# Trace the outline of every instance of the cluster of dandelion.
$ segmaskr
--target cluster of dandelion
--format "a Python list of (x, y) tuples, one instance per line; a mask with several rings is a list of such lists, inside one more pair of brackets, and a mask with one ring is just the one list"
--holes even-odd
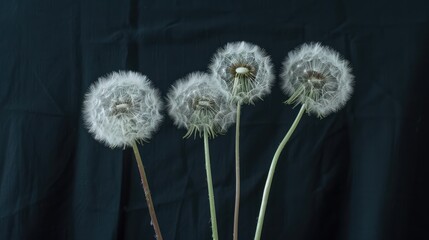
[[(235, 137), (235, 169), (236, 189), (233, 234), (233, 239), (238, 240), (238, 222), (240, 198), (240, 126), (241, 105), (252, 104), (270, 93), (275, 78), (270, 57), (258, 46), (245, 42), (229, 43), (217, 51), (210, 64), (208, 73), (200, 72), (191, 73), (173, 84), (167, 95), (168, 112), (176, 125), (187, 130), (185, 138), (192, 136), (204, 138), (205, 161), (213, 240), (218, 240), (217, 224), (209, 149), (209, 139), (225, 132), (235, 122), (236, 126)], [(111, 147), (132, 147), (135, 155), (151, 219), (157, 239), (162, 239), (146, 175), (137, 144), (148, 141), (161, 123), (163, 105), (158, 91), (154, 89), (146, 76), (133, 72), (114, 72), (92, 85), (84, 102), (84, 116), (87, 127), (96, 139)], [(353, 77), (348, 62), (340, 57), (338, 53), (317, 43), (305, 44), (290, 52), (283, 63), (282, 78), (282, 89), (290, 97), (285, 103), (302, 106), (292, 125), (279, 145), (273, 157), (264, 188), (255, 236), (255, 240), (260, 240), (270, 190), (276, 166), (282, 151), (296, 128), (304, 113), (313, 114), (321, 118), (342, 108), (350, 97), (352, 91)]]

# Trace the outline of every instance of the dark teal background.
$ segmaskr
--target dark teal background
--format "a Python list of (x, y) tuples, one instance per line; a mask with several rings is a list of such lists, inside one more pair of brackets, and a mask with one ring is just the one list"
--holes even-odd
[[(83, 126), (81, 111), (83, 96), (89, 87), (98, 77), (117, 70), (135, 70), (147, 75), (164, 95), (175, 80), (193, 71), (205, 71), (216, 49), (231, 41), (249, 41), (265, 48), (272, 57), (277, 74), (281, 69), (281, 63), (288, 52), (304, 42), (318, 41), (339, 51), (351, 64), (356, 81), (354, 94), (344, 109), (321, 120), (311, 116), (304, 117), (282, 155), (274, 179), (263, 232), (263, 239), (313, 240), (398, 240), (429, 239), (429, 176), (428, 141), (429, 6), (423, 1), (347, 1), (331, 0), (243, 1), (221, 0), (216, 1), (58, 0), (0, 0), (0, 240), (67, 239), (77, 240), (152, 239), (153, 234), (136, 165), (131, 150), (112, 150), (95, 141)], [(202, 139), (182, 139), (185, 130), (177, 130), (168, 116), (159, 131), (150, 142), (140, 148), (146, 168), (161, 229), (166, 240), (206, 240), (211, 236)], [(263, 186), (272, 156), (298, 111), (281, 103), (287, 98), (281, 93), (278, 77), (271, 95), (255, 105), (243, 107), (241, 135), (242, 181), (242, 195), (239, 235), (242, 240), (253, 239)], [(234, 195), (234, 127), (210, 143), (220, 239), (232, 239)]]

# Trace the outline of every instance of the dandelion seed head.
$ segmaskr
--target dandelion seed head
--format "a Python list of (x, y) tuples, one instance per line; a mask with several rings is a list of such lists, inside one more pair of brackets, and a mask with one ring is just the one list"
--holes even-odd
[(158, 127), (162, 119), (161, 111), (162, 109), (162, 103), (158, 91), (152, 87), (150, 82), (147, 77), (136, 72), (130, 72), (121, 71), (114, 72), (104, 77), (100, 77), (96, 83), (92, 84), (89, 91), (86, 95), (83, 105), (83, 116), (89, 132), (93, 134), (94, 138), (104, 143), (111, 148), (131, 146), (133, 142), (140, 141), (148, 141), (151, 137)]
[(182, 79), (179, 79), (173, 86), (167, 96), (168, 106), (168, 111), (174, 122), (178, 127), (187, 129), (188, 131), (185, 137), (198, 134), (201, 136), (206, 130), (211, 138), (219, 134), (224, 133), (227, 129), (235, 120), (235, 105), (231, 104), (231, 96), (223, 87), (219, 82), (214, 80), (210, 75), (200, 72), (194, 72)]
[(248, 104), (252, 104), (258, 99), (262, 99), (263, 96), (270, 93), (274, 79), (273, 66), (270, 58), (265, 52), (265, 51), (256, 45), (241, 41), (243, 42), (235, 42), (226, 44), (223, 48), (220, 48), (214, 56), (210, 65), (209, 68), (214, 78), (220, 80), (222, 84), (226, 85), (232, 95), (234, 101), (240, 102)]
[(318, 43), (312, 43), (308, 44), (304, 44), (289, 53), (283, 64), (283, 72), (281, 73), (282, 81), (282, 89), (290, 97), (286, 102), (289, 104), (302, 104), (306, 103), (306, 112), (315, 114), (319, 117), (323, 117), (342, 108), (346, 103), (350, 97), (353, 89), (353, 81), (354, 77), (351, 73), (351, 69), (347, 60), (342, 59), (339, 54), (335, 51)]

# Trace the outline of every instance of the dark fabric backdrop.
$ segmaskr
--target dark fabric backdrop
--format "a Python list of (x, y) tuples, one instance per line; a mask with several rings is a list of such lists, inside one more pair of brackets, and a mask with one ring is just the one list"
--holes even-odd
[[(38, 1), (0, 0), (0, 240), (65, 239), (154, 239), (136, 165), (131, 150), (110, 149), (95, 141), (84, 127), (81, 115), (82, 99), (88, 88), (98, 77), (117, 70), (134, 70), (146, 74), (164, 95), (175, 80), (193, 71), (205, 71), (214, 52), (229, 41), (245, 40), (259, 45), (271, 55), (277, 74), (281, 69), (281, 63), (288, 52), (304, 42), (318, 41), (337, 50), (351, 62), (356, 81), (354, 94), (344, 109), (321, 120), (311, 116), (304, 117), (282, 155), (273, 184), (263, 232), (263, 239), (309, 240), (314, 239), (364, 240), (429, 239), (429, 167), (427, 147), (428, 130), (429, 8), (425, 1), (342, 1), (338, 0), (238, 1), (226, 0), (208, 1), (114, 0), (106, 1), (84, 0), (54, 0)], [(158, 133), (141, 150), (164, 239), (189, 240), (211, 239), (202, 139), (182, 139), (185, 131), (176, 129), (167, 117)], [(239, 239), (253, 239), (262, 192), (269, 165), (274, 151), (299, 111), (281, 103), (287, 99), (279, 89), (278, 77), (271, 94), (254, 106), (244, 106), (242, 120), (242, 195)], [(212, 165), (220, 239), (232, 239), (234, 195), (234, 128), (211, 142)]]

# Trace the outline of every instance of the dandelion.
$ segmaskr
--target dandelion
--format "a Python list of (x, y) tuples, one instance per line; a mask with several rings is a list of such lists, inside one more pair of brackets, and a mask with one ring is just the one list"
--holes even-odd
[(138, 149), (136, 142), (148, 141), (159, 126), (163, 117), (161, 116), (162, 103), (157, 90), (152, 87), (150, 82), (147, 77), (138, 73), (129, 71), (127, 72), (122, 71), (111, 73), (105, 77), (101, 77), (96, 83), (91, 86), (89, 91), (86, 95), (83, 107), (83, 114), (86, 125), (90, 133), (92, 133), (95, 139), (104, 143), (111, 148), (120, 147), (124, 148), (128, 146), (132, 147), (135, 155), (152, 222), (157, 238), (162, 240), (162, 237), (154, 208), (146, 175)]
[(236, 122), (235, 154), (236, 174), (236, 191), (234, 216), (233, 239), (238, 240), (238, 225), (240, 198), (240, 171), (239, 148), (239, 137), (241, 106), (243, 104), (253, 104), (256, 100), (261, 99), (264, 95), (269, 94), (274, 80), (273, 66), (269, 56), (261, 48), (256, 45), (242, 41), (240, 42), (229, 43), (224, 47), (218, 50), (214, 56), (212, 62), (209, 67), (214, 78), (218, 79), (222, 84), (226, 85), (237, 107)]
[(304, 44), (295, 50), (289, 53), (283, 64), (284, 68), (283, 72), (281, 76), (283, 80), (282, 87), (285, 93), (291, 97), (285, 103), (297, 105), (302, 104), (301, 108), (291, 127), (278, 147), (273, 158), (265, 185), (255, 236), (255, 240), (259, 240), (261, 236), (263, 223), (271, 185), (277, 162), (284, 147), (290, 138), (297, 126), (304, 112), (315, 115), (321, 118), (342, 108), (351, 96), (354, 76), (351, 73), (351, 69), (348, 62), (340, 57), (337, 52), (327, 47), (322, 46), (318, 43), (312, 43), (308, 44)]
[(178, 127), (188, 129), (185, 137), (196, 136), (204, 137), (205, 160), (208, 188), (213, 239), (217, 240), (218, 238), (216, 214), (210, 162), (209, 147), (208, 141), (209, 137), (215, 137), (217, 134), (224, 133), (233, 122), (235, 113), (235, 106), (231, 104), (231, 96), (223, 87), (208, 74), (199, 72), (195, 72), (190, 74), (186, 77), (177, 81), (167, 96), (168, 100), (169, 114), (173, 119), (175, 123)]

